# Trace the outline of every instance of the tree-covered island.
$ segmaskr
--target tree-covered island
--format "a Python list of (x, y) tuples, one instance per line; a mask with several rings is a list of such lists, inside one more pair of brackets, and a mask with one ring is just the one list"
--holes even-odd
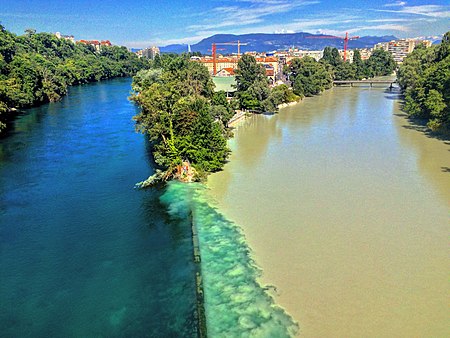
[(139, 71), (133, 80), (132, 89), (136, 92), (130, 98), (140, 106), (141, 110), (135, 118), (138, 130), (148, 135), (152, 145), (154, 160), (160, 167), (154, 175), (142, 185), (149, 185), (155, 181), (176, 178), (187, 181), (197, 180), (205, 175), (205, 173), (219, 170), (225, 162), (230, 151), (227, 146), (227, 138), (228, 132), (226, 124), (233, 114), (223, 92), (214, 93), (214, 84), (207, 70), (203, 65), (191, 61), (185, 56), (167, 57), (162, 58), (152, 69)]
[(45, 103), (59, 101), (67, 92), (69, 86), (99, 81), (116, 77), (131, 76), (139, 70), (148, 66), (148, 62), (144, 59), (140, 59), (125, 47), (115, 46), (102, 46), (100, 50), (96, 50), (93, 46), (61, 39), (50, 33), (37, 33), (32, 29), (27, 30), (25, 35), (18, 36), (8, 31), (0, 24), (0, 133), (6, 126), (7, 121), (16, 115), (19, 109), (35, 106)]

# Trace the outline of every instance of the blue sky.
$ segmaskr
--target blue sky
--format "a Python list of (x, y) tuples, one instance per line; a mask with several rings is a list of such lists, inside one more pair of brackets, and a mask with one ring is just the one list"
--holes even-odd
[(146, 47), (150, 45), (165, 45), (175, 43), (195, 43), (208, 36), (219, 33), (241, 34), (246, 33), (303, 32), (343, 35), (346, 31), (353, 35), (394, 35), (398, 37), (413, 37), (443, 34), (450, 29), (450, 3), (446, 1), (402, 1), (394, 0), (384, 1), (334, 0), (221, 0), (200, 1), (178, 0), (171, 1), (147, 0), (77, 0), (73, 1), (15, 0), (0, 0), (0, 21), (8, 30), (21, 35), (26, 28), (34, 28), (38, 31), (57, 32), (74, 35), (76, 39), (109, 39), (115, 44), (125, 45), (129, 47)]

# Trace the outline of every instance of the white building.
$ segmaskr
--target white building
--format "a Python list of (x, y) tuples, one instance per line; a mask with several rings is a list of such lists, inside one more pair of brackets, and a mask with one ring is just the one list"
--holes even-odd
[(405, 39), (400, 39), (398, 40), (393, 40), (389, 42), (379, 43), (374, 46), (374, 49), (383, 49), (390, 52), (392, 54), (395, 61), (400, 64), (407, 55), (413, 51), (416, 46), (420, 44), (424, 44), (427, 48), (431, 46), (431, 41), (427, 40)]
[(68, 40), (74, 43), (75, 43), (75, 40), (73, 35), (63, 35), (59, 32), (56, 32), (55, 35), (58, 39), (63, 39)]

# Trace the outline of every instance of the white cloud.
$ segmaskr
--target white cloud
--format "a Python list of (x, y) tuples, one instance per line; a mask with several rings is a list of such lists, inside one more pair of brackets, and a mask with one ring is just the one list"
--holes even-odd
[(269, 16), (288, 12), (296, 8), (319, 3), (318, 1), (299, 1), (277, 0), (241, 0), (240, 2), (246, 2), (252, 4), (248, 7), (237, 6), (229, 5), (216, 7), (212, 11), (205, 13), (206, 19), (197, 24), (188, 26), (188, 31), (195, 31), (203, 29), (214, 29), (228, 27), (240, 27), (258, 23), (264, 22), (265, 18)]
[(406, 2), (402, 1), (396, 1), (396, 2), (383, 5), (383, 7), (398, 7), (405, 6), (406, 4)]
[(411, 19), (401, 18), (390, 18), (386, 19), (376, 19), (366, 20), (366, 22), (389, 22), (387, 23), (394, 22), (411, 22)]
[(416, 6), (405, 6), (400, 9), (396, 10), (375, 10), (378, 11), (385, 12), (389, 12), (401, 14), (410, 14), (424, 16), (440, 18), (450, 18), (450, 6), (432, 5), (418, 5)]
[(410, 28), (407, 26), (395, 24), (382, 24), (384, 25), (364, 26), (358, 27), (353, 30), (353, 32), (365, 31), (370, 30), (377, 30), (375, 31), (382, 30), (390, 31), (405, 32), (409, 32)]

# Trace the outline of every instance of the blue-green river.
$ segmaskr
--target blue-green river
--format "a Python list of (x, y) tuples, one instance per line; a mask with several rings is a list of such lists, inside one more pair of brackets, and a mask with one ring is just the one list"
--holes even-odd
[(15, 130), (0, 142), (0, 301), (2, 309), (0, 313), (0, 337), (63, 337), (162, 336), (194, 336), (196, 328), (194, 319), (195, 293), (190, 228), (183, 222), (172, 220), (159, 200), (160, 192), (154, 190), (140, 191), (133, 188), (135, 183), (148, 176), (152, 169), (143, 135), (135, 134), (132, 118), (136, 109), (127, 99), (130, 88), (129, 78), (71, 88), (70, 94), (60, 102), (31, 109), (16, 121)]
[(63, 101), (30, 109), (16, 120), (14, 127), (0, 142), (0, 325), (0, 337), (197, 337), (195, 274), (191, 233), (191, 214), (198, 228), (201, 246), (208, 332), (209, 337), (286, 337), (296, 334), (298, 326), (256, 282), (260, 273), (252, 260), (239, 228), (224, 218), (207, 199), (203, 185), (172, 183), (163, 189), (136, 190), (133, 185), (152, 174), (153, 166), (145, 137), (134, 132), (133, 116), (137, 109), (127, 99), (130, 89), (131, 79), (119, 79), (72, 88)]

